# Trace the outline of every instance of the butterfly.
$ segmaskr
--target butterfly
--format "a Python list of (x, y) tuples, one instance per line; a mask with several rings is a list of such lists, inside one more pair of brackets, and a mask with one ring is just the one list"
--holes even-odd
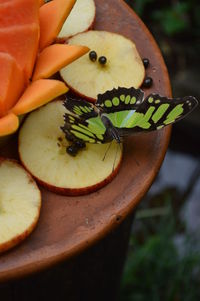
[(125, 136), (140, 132), (146, 132), (158, 130), (183, 118), (197, 106), (198, 102), (196, 98), (192, 96), (188, 96), (181, 98), (174, 98), (172, 99), (155, 94), (151, 94), (144, 98), (144, 93), (141, 89), (137, 89), (133, 88), (122, 88), (114, 89), (98, 95), (96, 103), (92, 104), (83, 100), (71, 99), (67, 99), (64, 101), (64, 105), (68, 112), (65, 113), (64, 118), (64, 126), (60, 128), (65, 134), (67, 140), (72, 141), (73, 146), (69, 147), (68, 152), (75, 156), (79, 148), (85, 147), (85, 143), (107, 143), (116, 140), (119, 144)]

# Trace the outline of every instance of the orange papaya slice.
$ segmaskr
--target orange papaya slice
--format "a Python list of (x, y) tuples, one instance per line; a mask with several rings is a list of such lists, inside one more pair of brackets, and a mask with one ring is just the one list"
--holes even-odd
[(39, 6), (43, 6), (41, 5), (45, 4), (45, 1), (43, 0), (39, 0)]
[(25, 87), (25, 84), (24, 73), (19, 67), (16, 62), (16, 61), (13, 57), (6, 53), (1, 53), (0, 51), (0, 67), (1, 65), (0, 72), (0, 117), (1, 117), (7, 114), (8, 110), (14, 105), (15, 105), (18, 99), (21, 95)]
[(31, 24), (29, 25), (25, 25), (8, 27), (3, 29), (2, 27), (0, 30), (0, 52), (4, 52), (8, 53), (15, 58), (21, 69), (25, 71), (26, 79), (28, 79), (31, 77), (37, 53), (38, 48), (39, 36), (39, 27), (35, 24)]
[(19, 125), (19, 121), (18, 117), (14, 114), (13, 113), (9, 113), (9, 114), (1, 118), (0, 119), (0, 137), (3, 136), (8, 135), (14, 132), (18, 129)]
[(53, 45), (46, 47), (39, 55), (36, 64), (35, 70), (33, 76), (33, 80), (35, 80), (43, 78), (47, 78), (51, 76), (57, 72), (62, 68), (69, 64), (89, 51), (89, 48), (88, 48), (84, 46), (68, 45), (64, 44), (53, 44)]
[[(1, 4), (9, 2), (13, 2), (11, 1), (13, 0), (0, 0), (0, 4)], [(15, 0), (13, 1), (14, 3)]]
[(57, 97), (67, 92), (69, 90), (68, 89), (64, 83), (60, 81), (56, 80), (44, 79), (39, 79), (39, 80), (32, 82), (25, 91), (24, 93), (21, 97), (18, 102), (12, 110), (13, 114), (19, 115), (27, 113), (47, 103)]
[(53, 0), (40, 7), (39, 13), (40, 25), (40, 50), (41, 50), (53, 43), (61, 29), (66, 19), (74, 5), (76, 1), (77, 0)]
[(38, 0), (12, 0), (12, 1), (0, 3), (0, 28), (3, 28), (18, 25), (22, 25), (34, 23), (39, 24), (39, 5)]

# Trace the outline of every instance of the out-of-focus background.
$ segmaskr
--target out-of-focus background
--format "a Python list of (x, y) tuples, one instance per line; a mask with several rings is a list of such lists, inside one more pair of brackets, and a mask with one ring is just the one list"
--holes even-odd
[[(183, 121), (174, 125), (169, 149), (159, 175), (146, 197), (138, 208), (134, 224), (127, 262), (124, 271), (121, 288), (121, 301), (195, 301), (200, 300), (200, 106), (189, 116)], [(169, 72), (174, 97), (193, 95), (200, 101), (200, 0), (185, 0), (181, 1), (175, 0), (168, 1), (160, 0), (125, 0), (141, 18), (154, 36), (163, 54)]]

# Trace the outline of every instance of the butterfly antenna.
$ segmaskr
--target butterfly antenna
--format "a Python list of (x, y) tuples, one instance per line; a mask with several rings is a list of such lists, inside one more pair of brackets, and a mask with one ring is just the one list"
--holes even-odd
[(111, 141), (107, 149), (106, 150), (106, 151), (102, 160), (103, 161), (104, 161), (111, 146), (112, 142), (113, 141)]
[(120, 148), (117, 147), (115, 154), (114, 162), (113, 164), (112, 173), (114, 171), (116, 160), (119, 148), (121, 151), (121, 147), (120, 143), (117, 143), (119, 147)]

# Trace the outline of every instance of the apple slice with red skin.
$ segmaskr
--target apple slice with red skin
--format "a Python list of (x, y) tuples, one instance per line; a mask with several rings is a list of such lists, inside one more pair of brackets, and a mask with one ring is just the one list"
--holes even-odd
[(41, 205), (41, 194), (36, 184), (32, 178), (16, 161), (2, 158), (0, 158), (0, 253), (4, 252), (18, 244), (24, 240), (33, 230), (36, 226), (39, 218)]
[(144, 66), (136, 47), (136, 46), (132, 41), (121, 35), (105, 31), (95, 31), (91, 30), (83, 33), (78, 34), (68, 40), (68, 45), (78, 45), (87, 46), (92, 51), (96, 51), (96, 58), (90, 57), (91, 51), (66, 67), (60, 70), (60, 75), (70, 88), (77, 94), (93, 102), (97, 99), (97, 95), (105, 92), (114, 88), (123, 87), (128, 88), (132, 87), (139, 88), (143, 82), (145, 74)]
[(58, 40), (64, 41), (70, 37), (82, 32), (92, 29), (95, 19), (96, 12), (96, 8), (94, 0), (77, 0), (73, 8), (68, 17), (63, 25), (61, 30), (59, 34), (58, 35)]
[(66, 149), (69, 145), (64, 136), (60, 128), (64, 123), (63, 116), (66, 111), (61, 101), (55, 101), (31, 113), (26, 119), (20, 130), (18, 145), (19, 155), (22, 163), (25, 167), (41, 185), (54, 192), (65, 195), (83, 195), (95, 191), (110, 182), (118, 172), (122, 158), (122, 151), (118, 144), (113, 141), (107, 154), (108, 144), (87, 144), (85, 149), (81, 150), (74, 158), (66, 153)]

